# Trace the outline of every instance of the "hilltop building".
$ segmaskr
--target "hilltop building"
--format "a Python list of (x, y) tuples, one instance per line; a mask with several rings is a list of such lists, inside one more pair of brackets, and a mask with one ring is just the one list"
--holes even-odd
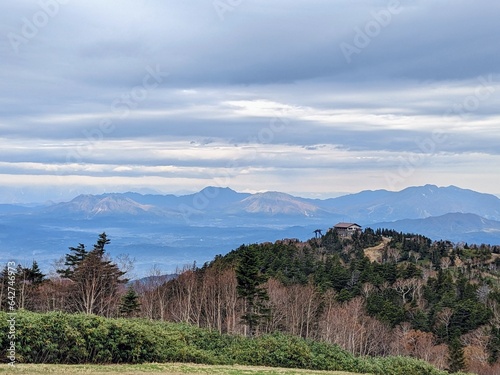
[(351, 237), (354, 233), (359, 232), (360, 232), (362, 227), (359, 225), (355, 223), (348, 223), (340, 222), (333, 227), (333, 231), (334, 229), (340, 237)]

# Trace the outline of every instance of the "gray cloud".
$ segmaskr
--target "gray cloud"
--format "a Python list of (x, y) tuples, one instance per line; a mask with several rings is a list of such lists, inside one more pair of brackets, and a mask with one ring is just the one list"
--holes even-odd
[[(143, 187), (169, 191), (177, 184), (177, 190), (194, 190), (212, 183), (229, 170), (231, 186), (245, 190), (269, 189), (319, 194), (391, 187), (384, 176), (409, 164), (415, 172), (401, 179), (399, 187), (421, 183), (454, 184), (498, 194), (495, 172), (484, 170), (484, 163), (498, 163), (500, 78), (500, 53), (497, 46), (499, 4), (485, 1), (372, 1), (247, 1), (222, 14), (217, 12), (212, 1), (73, 1), (47, 0), (43, 2), (23, 0), (0, 5), (0, 163), (2, 184), (18, 188), (35, 178), (43, 186), (52, 184), (51, 176), (66, 176), (58, 185), (85, 186), (87, 190), (141, 188), (140, 176), (146, 176)], [(158, 81), (150, 80), (151, 71), (157, 71)], [(233, 159), (237, 166), (227, 167)]]

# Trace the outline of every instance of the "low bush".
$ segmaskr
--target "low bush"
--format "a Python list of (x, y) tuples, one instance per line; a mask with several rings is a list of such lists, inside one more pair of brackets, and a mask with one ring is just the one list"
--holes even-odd
[[(389, 375), (443, 375), (447, 372), (440, 371), (425, 362), (410, 358), (400, 357), (372, 358), (357, 358), (337, 346), (303, 339), (282, 334), (267, 335), (253, 339), (236, 336), (222, 335), (216, 332), (183, 324), (149, 321), (141, 319), (108, 319), (92, 315), (72, 314), (53, 312), (43, 314), (28, 312), (19, 312), (16, 316), (16, 361), (27, 363), (52, 363), (57, 364), (96, 363), (188, 362), (210, 364), (229, 364), (256, 365), (323, 370), (332, 370)], [(6, 360), (9, 341), (7, 335), (2, 333), (8, 332), (8, 318), (6, 313), (0, 313), (0, 344), (2, 359)]]

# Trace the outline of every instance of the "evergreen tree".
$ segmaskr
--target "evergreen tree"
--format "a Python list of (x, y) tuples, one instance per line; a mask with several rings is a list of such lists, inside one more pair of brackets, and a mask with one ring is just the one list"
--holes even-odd
[(108, 316), (116, 311), (119, 300), (117, 293), (119, 285), (128, 282), (123, 277), (125, 273), (120, 270), (118, 266), (111, 261), (105, 252), (105, 245), (109, 244), (110, 242), (105, 233), (101, 233), (92, 251), (87, 251), (84, 244), (80, 244), (76, 247), (69, 247), (71, 252), (65, 256), (67, 268), (56, 271), (63, 276), (72, 280), (70, 301), (72, 306), (72, 310), (91, 314), (106, 315)]
[(268, 316), (268, 312), (263, 303), (269, 299), (267, 292), (261, 285), (266, 281), (266, 277), (260, 272), (260, 264), (255, 246), (249, 246), (240, 248), (241, 252), (240, 259), (236, 272), (237, 282), (237, 295), (245, 301), (245, 313), (242, 317), (243, 322), (248, 326), (248, 336), (254, 336), (259, 323)]
[(131, 287), (129, 287), (126, 294), (122, 297), (120, 306), (119, 311), (122, 316), (127, 317), (131, 317), (136, 315), (140, 310), (140, 306), (139, 297), (135, 290)]
[(84, 244), (80, 243), (77, 247), (69, 247), (70, 253), (65, 255), (65, 261), (64, 265), (68, 267), (63, 269), (59, 269), (55, 271), (63, 277), (67, 278), (71, 278), (71, 277), (76, 266), (82, 262), (86, 257), (88, 255), (88, 251), (86, 249)]
[(458, 335), (456, 335), (451, 341), (449, 348), (449, 364), (450, 362), (449, 370), (453, 373), (461, 371), (465, 368), (465, 364), (464, 351)]
[[(63, 269), (59, 269), (55, 272), (66, 278), (71, 278), (76, 267), (88, 256), (90, 252), (86, 248), (84, 244), (80, 243), (77, 247), (69, 247), (70, 253), (66, 254), (65, 259), (64, 265), (68, 267)], [(110, 242), (105, 232), (100, 234), (96, 243), (93, 247), (93, 251), (97, 253), (102, 257), (105, 252), (105, 245), (109, 244)]]
[(339, 292), (343, 289), (346, 288), (350, 278), (349, 270), (343, 265), (338, 256), (333, 256), (331, 259), (327, 260), (326, 267), (326, 272), (329, 274), (331, 286), (337, 291)]
[(41, 284), (44, 280), (45, 276), (41, 271), (36, 261), (33, 261), (32, 266), (32, 267), (27, 269), (27, 280), (31, 282), (33, 285), (37, 285)]
[(99, 250), (92, 250), (85, 258), (82, 262), (77, 265), (71, 277), (74, 282), (73, 287), (73, 300), (75, 304), (76, 310), (88, 314), (109, 315), (114, 307), (113, 305), (119, 285), (127, 282), (128, 280), (122, 278), (125, 273), (120, 270), (117, 265), (108, 260)]
[(498, 327), (491, 327), (490, 339), (488, 343), (488, 350), (490, 354), (489, 361), (491, 363), (493, 363), (497, 361), (499, 356), (500, 350), (500, 328)]
[(110, 241), (107, 237), (106, 233), (104, 232), (100, 234), (98, 239), (95, 245), (93, 250), (97, 252), (102, 255), (104, 255), (104, 246), (110, 243)]

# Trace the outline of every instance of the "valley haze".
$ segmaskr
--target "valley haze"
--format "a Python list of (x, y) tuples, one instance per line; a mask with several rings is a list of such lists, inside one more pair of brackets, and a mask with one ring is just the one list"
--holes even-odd
[(495, 196), (453, 186), (443, 187), (427, 185), (411, 187), (396, 192), (384, 190), (368, 190), (329, 199), (302, 198), (279, 192), (241, 193), (228, 188), (208, 187), (194, 194), (182, 195), (141, 194), (133, 192), (78, 195), (71, 201), (33, 205), (0, 204), (0, 261), (5, 262), (13, 259), (28, 266), (35, 259), (47, 273), (54, 269), (54, 262), (67, 253), (68, 247), (83, 243), (91, 247), (99, 233), (106, 232), (111, 241), (107, 249), (113, 258), (125, 254), (136, 260), (133, 277), (145, 277), (154, 266), (166, 273), (174, 273), (177, 269), (195, 262), (199, 265), (244, 244), (294, 238), (305, 240), (314, 237), (314, 230), (321, 229), (324, 233), (338, 222), (355, 222), (365, 227), (394, 229), (399, 231), (422, 234), (434, 240), (443, 239), (458, 242), (500, 244), (500, 199)]

